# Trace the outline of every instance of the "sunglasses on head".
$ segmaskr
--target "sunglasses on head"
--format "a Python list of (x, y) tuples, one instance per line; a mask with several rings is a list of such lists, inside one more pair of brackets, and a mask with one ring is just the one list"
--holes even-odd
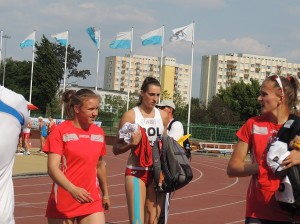
[(273, 75), (269, 77), (271, 78), (270, 79), (276, 82), (277, 82), (277, 83), (279, 86), (281, 90), (282, 94), (283, 97), (284, 95), (284, 91), (282, 83), (280, 77), (277, 75)]

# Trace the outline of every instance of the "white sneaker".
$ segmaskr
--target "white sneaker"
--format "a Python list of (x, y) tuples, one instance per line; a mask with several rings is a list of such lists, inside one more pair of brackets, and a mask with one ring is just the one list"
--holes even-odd
[(30, 155), (30, 152), (29, 151), (25, 151), (24, 154), (25, 155)]

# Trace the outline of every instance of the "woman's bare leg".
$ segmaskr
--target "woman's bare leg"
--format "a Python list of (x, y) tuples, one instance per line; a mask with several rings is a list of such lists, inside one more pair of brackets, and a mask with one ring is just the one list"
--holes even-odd
[(130, 224), (143, 224), (144, 218), (144, 211), (146, 196), (146, 187), (144, 182), (140, 179), (136, 177), (132, 176), (126, 176), (125, 179), (125, 187), (127, 200), (129, 217), (130, 221)]

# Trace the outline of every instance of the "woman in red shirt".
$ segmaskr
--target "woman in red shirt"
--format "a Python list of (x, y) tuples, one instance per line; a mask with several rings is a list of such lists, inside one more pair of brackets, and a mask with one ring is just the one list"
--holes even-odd
[(105, 224), (104, 210), (109, 209), (110, 205), (108, 194), (105, 162), (103, 158), (106, 153), (105, 137), (104, 132), (101, 128), (95, 125), (94, 122), (98, 114), (99, 104), (98, 96), (92, 91), (87, 89), (82, 89), (76, 92), (71, 90), (65, 92), (62, 99), (65, 103), (65, 109), (68, 119), (53, 129), (46, 142), (44, 152), (48, 153), (48, 171), (49, 175), (54, 181), (47, 208), (46, 215), (49, 224), (60, 224), (73, 223), (96, 224)]
[[(298, 103), (297, 93), (298, 87), (298, 82), (296, 78), (292, 77), (287, 78), (274, 75), (265, 79), (261, 86), (258, 100), (261, 106), (261, 115), (251, 118), (241, 127), (237, 133), (239, 140), (235, 147), (227, 168), (227, 174), (231, 177), (237, 177), (252, 176), (248, 189), (246, 205), (246, 224), (255, 223), (267, 224), (276, 223), (291, 223), (292, 218), (298, 222), (300, 217), (290, 217), (290, 214), (280, 208), (275, 198), (275, 193), (279, 186), (280, 180), (267, 165), (265, 156), (269, 143), (272, 143), (276, 137), (278, 131), (281, 127), (288, 119), (289, 115)], [(286, 168), (299, 164), (300, 152), (294, 151), (288, 156), (284, 162)], [(251, 163), (245, 161), (249, 151), (251, 154)]]

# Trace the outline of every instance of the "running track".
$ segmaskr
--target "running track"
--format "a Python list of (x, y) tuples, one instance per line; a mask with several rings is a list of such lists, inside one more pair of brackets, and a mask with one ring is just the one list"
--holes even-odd
[[(208, 224), (223, 224), (244, 223), (245, 199), (249, 178), (228, 178), (226, 174), (226, 168), (228, 159), (221, 157), (209, 157), (197, 155), (193, 155), (191, 164), (193, 169), (194, 177), (190, 184), (172, 194), (171, 206), (168, 224), (199, 224), (203, 223)], [(14, 179), (15, 195), (15, 214), (16, 224), (42, 224), (48, 222), (44, 216), (52, 181), (47, 175), (40, 177), (35, 177)], [(106, 223), (128, 223), (126, 200), (124, 192), (124, 173), (127, 156), (127, 154), (114, 156), (111, 151), (111, 146), (108, 146), (108, 153), (106, 157), (109, 192), (112, 206), (110, 210), (106, 215)]]

